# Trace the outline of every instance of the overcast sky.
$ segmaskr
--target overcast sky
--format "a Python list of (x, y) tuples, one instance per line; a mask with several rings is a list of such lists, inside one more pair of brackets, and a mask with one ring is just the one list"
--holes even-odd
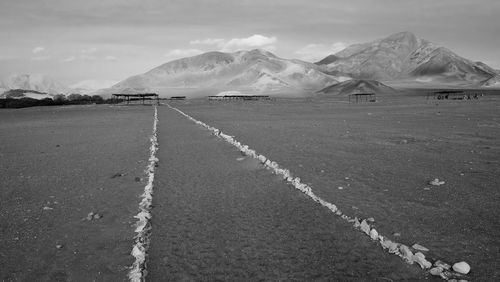
[(118, 81), (132, 75), (141, 73), (171, 60), (212, 50), (233, 51), (244, 49), (263, 48), (271, 51), (281, 57), (315, 61), (350, 44), (371, 41), (401, 31), (412, 31), (418, 36), (448, 48), (462, 56), (477, 61), (482, 61), (500, 70), (500, 0), (350, 0), (346, 1), (324, 0), (135, 0), (0, 0), (0, 77), (16, 73), (45, 73), (66, 84), (72, 84), (85, 80)]

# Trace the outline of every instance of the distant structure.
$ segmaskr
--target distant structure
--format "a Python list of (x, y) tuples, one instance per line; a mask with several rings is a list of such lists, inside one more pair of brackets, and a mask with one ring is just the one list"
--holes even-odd
[(173, 96), (168, 100), (185, 100), (186, 98), (186, 96)]
[(146, 100), (149, 101), (154, 101), (158, 106), (159, 104), (159, 95), (155, 93), (144, 93), (140, 94), (112, 94), (113, 97), (118, 100), (125, 100), (127, 104), (127, 105), (131, 103), (129, 102), (142, 101), (143, 106), (145, 104)]
[(348, 95), (349, 99), (349, 103), (354, 102), (358, 103), (359, 102), (376, 102), (376, 97), (375, 93), (353, 93), (355, 94), (350, 94)]
[(208, 96), (208, 100), (270, 100), (270, 96), (266, 95), (220, 95), (222, 96), (217, 95), (215, 96)]
[(428, 93), (427, 98), (429, 100), (429, 96), (433, 96), (434, 99), (441, 100), (463, 100), (480, 99), (478, 98), (484, 95), (481, 93), (466, 93), (465, 91), (461, 90), (440, 90), (442, 91), (437, 91), (430, 93)]

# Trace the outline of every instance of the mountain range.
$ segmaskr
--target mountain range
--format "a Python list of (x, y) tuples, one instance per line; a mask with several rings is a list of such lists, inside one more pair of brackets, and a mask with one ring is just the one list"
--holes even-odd
[[(131, 93), (156, 92), (163, 96), (184, 95), (190, 97), (203, 97), (229, 91), (233, 93), (281, 95), (292, 97), (297, 96), (306, 96), (312, 93), (343, 93), (369, 90), (389, 92), (391, 86), (408, 87), (469, 87), (500, 86), (500, 72), (481, 62), (474, 62), (458, 55), (446, 48), (416, 36), (410, 32), (401, 32), (371, 42), (352, 45), (315, 63), (311, 63), (293, 59), (285, 59), (263, 50), (240, 51), (232, 53), (211, 52), (167, 62), (145, 73), (132, 76), (111, 86), (92, 93), (107, 96), (113, 93)], [(9, 77), (0, 82), (0, 90), (18, 89), (33, 90), (51, 94), (66, 93), (76, 93), (93, 91), (97, 84), (89, 82), (73, 85), (73, 89), (43, 75), (19, 75)], [(107, 81), (103, 86), (112, 84)], [(352, 78), (351, 82), (344, 81)]]
[(21, 74), (17, 75), (11, 75), (7, 77), (0, 81), (0, 94), (6, 91), (14, 89), (18, 89), (29, 90), (37, 92), (40, 92), (52, 95), (59, 94), (67, 94), (71, 92), (71, 89), (63, 84), (52, 78), (46, 75), (40, 74)]
[(262, 50), (257, 49), (249, 51), (241, 51), (233, 53), (210, 52), (195, 56), (172, 61), (155, 68), (143, 74), (133, 76), (122, 81), (112, 87), (100, 92), (103, 94), (135, 92), (157, 92), (163, 95), (184, 93), (191, 97), (213, 95), (223, 91), (236, 91), (247, 94), (256, 94), (265, 93), (277, 95), (284, 94), (291, 96), (297, 96), (316, 91), (338, 82), (334, 76), (322, 72), (318, 65), (298, 60), (291, 60), (280, 58), (269, 52)]
[(429, 41), (416, 37), (412, 32), (401, 32), (389, 36), (385, 38), (362, 44), (356, 44), (349, 46), (343, 50), (327, 57), (315, 64), (321, 66), (323, 71), (332, 75), (344, 75), (359, 79), (379, 80), (388, 82), (395, 81), (400, 81), (408, 83), (415, 82), (432, 85), (477, 86), (488, 86), (498, 79), (499, 73), (484, 63), (472, 61), (459, 56), (447, 48), (439, 46)]

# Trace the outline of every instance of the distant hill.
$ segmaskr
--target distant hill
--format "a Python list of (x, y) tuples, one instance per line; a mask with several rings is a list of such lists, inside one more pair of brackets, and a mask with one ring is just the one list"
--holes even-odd
[(351, 80), (345, 81), (325, 88), (317, 92), (319, 94), (326, 94), (343, 96), (358, 93), (368, 93), (381, 94), (394, 93), (396, 90), (378, 81), (370, 80), (353, 79)]
[(34, 91), (36, 91), (32, 93), (42, 92), (40, 93), (55, 94), (66, 94), (71, 92), (70, 88), (59, 82), (45, 75), (41, 74), (18, 74), (9, 76), (0, 81), (0, 92), (7, 91), (13, 89), (20, 89)]
[(241, 51), (233, 53), (210, 52), (195, 56), (172, 61), (159, 66), (143, 74), (132, 76), (120, 82), (109, 88), (100, 91), (101, 94), (149, 92), (158, 92), (164, 95), (169, 95), (180, 93), (189, 97), (197, 97), (217, 94), (222, 91), (239, 91), (243, 93), (294, 96), (301, 96), (314, 92), (327, 86), (337, 83), (336, 77), (323, 73), (317, 65), (297, 60), (289, 60), (280, 58), (269, 52), (257, 49), (249, 51)]
[(369, 79), (382, 81), (403, 80), (411, 80), (433, 84), (437, 83), (481, 85), (499, 75), (495, 70), (483, 63), (469, 60), (459, 56), (448, 49), (437, 45), (424, 39), (420, 39), (410, 32), (401, 32), (389, 36), (385, 38), (366, 43), (352, 45), (341, 51), (318, 62), (325, 72), (336, 75), (344, 75), (359, 79)]
[(26, 98), (30, 98), (34, 99), (39, 100), (47, 98), (53, 99), (54, 94), (48, 94), (43, 92), (35, 91), (37, 90), (16, 89), (10, 89), (0, 94), (0, 98), (4, 99), (5, 98), (11, 98), (15, 99)]

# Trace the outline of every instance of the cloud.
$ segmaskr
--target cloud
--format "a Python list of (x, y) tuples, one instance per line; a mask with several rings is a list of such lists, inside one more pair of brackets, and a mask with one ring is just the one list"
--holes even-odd
[(72, 56), (65, 58), (60, 61), (65, 63), (67, 62), (71, 62), (76, 60), (76, 57), (75, 56)]
[(200, 39), (190, 41), (190, 44), (195, 45), (214, 45), (219, 50), (224, 52), (228, 52), (242, 50), (259, 48), (274, 51), (276, 48), (274, 44), (277, 42), (277, 38), (273, 36), (269, 37), (262, 35), (258, 34), (254, 34), (254, 35), (244, 38), (220, 39), (222, 38), (210, 38), (199, 40)]
[(193, 56), (196, 55), (203, 53), (204, 51), (197, 49), (173, 49), (164, 54), (164, 57), (166, 57), (170, 59), (176, 59)]
[(117, 59), (116, 57), (111, 55), (108, 55), (104, 57), (104, 60), (109, 61), (116, 61)]
[(347, 46), (344, 42), (336, 42), (329, 45), (323, 44), (309, 44), (294, 52), (299, 56), (300, 59), (307, 61), (318, 61), (329, 55), (334, 54), (346, 48)]
[(276, 37), (268, 37), (256, 34), (246, 38), (234, 38), (228, 41), (224, 46), (222, 50), (228, 51), (232, 50), (236, 50), (254, 48), (263, 48), (267, 47), (272, 46), (272, 44), (276, 43), (277, 39)]
[(41, 52), (45, 50), (45, 47), (41, 46), (38, 46), (36, 47), (32, 50), (33, 55), (34, 54), (36, 54)]

